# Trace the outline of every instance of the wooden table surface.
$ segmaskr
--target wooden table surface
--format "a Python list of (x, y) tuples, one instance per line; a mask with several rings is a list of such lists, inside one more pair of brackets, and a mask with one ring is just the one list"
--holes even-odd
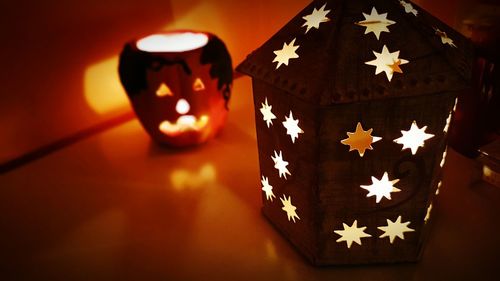
[(443, 189), (434, 207), (431, 220), (432, 232), (422, 261), (416, 264), (405, 264), (314, 268), (260, 215), (261, 195), (250, 78), (241, 78), (236, 81), (229, 120), (224, 131), (217, 139), (197, 148), (179, 151), (165, 149), (153, 144), (135, 119), (84, 140), (48, 156), (0, 176), (0, 280), (315, 280), (500, 280), (500, 189), (477, 181), (478, 164), (450, 150), (444, 172)]

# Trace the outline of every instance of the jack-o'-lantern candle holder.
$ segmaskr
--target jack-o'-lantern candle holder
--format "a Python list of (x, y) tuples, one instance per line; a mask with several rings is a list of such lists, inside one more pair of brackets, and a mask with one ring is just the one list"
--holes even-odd
[(441, 187), (441, 172), (445, 161), (448, 129), (452, 120), (457, 94), (469, 85), (472, 59), (471, 44), (461, 35), (409, 1), (389, 0), (322, 0), (313, 2), (262, 46), (255, 51), (237, 68), (252, 78), (260, 167), (260, 175), (264, 214), (289, 241), (314, 264), (323, 265), (415, 261), (420, 257), (432, 218), (432, 205)]
[(223, 42), (213, 34), (188, 31), (175, 31), (151, 35), (138, 40), (134, 40), (126, 44), (120, 56), (119, 71), (121, 81), (127, 93), (135, 112), (144, 128), (156, 142), (175, 147), (182, 147), (195, 145), (203, 143), (215, 136), (223, 128), (227, 115), (232, 82), (232, 64), (230, 56)]

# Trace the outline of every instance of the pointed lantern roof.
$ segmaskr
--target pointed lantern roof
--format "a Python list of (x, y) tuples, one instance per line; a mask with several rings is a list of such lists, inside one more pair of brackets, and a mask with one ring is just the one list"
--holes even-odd
[(471, 75), (472, 55), (472, 46), (469, 40), (416, 5), (408, 1), (392, 0), (324, 0), (312, 2), (262, 46), (253, 52), (238, 66), (237, 70), (256, 79), (273, 85), (278, 88), (309, 102), (323, 106), (335, 104), (377, 99), (424, 95), (442, 92), (458, 91), (468, 87)]

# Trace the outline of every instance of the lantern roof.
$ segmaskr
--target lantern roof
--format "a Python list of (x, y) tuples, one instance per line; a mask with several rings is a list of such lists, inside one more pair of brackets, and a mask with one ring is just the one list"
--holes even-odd
[(301, 99), (319, 105), (328, 105), (378, 99), (424, 95), (463, 90), (468, 87), (471, 79), (471, 70), (473, 49), (470, 41), (459, 33), (411, 2), (399, 0), (323, 0), (314, 1), (303, 10), (259, 48), (253, 52), (238, 66), (237, 70), (258, 80), (268, 83)]

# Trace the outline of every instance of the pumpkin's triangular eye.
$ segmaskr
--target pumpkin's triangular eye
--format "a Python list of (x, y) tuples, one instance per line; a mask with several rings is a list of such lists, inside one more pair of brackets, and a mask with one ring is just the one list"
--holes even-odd
[(165, 83), (161, 83), (161, 84), (158, 89), (157, 88), (156, 94), (158, 97), (173, 96), (173, 92), (171, 90)]
[(196, 91), (201, 91), (205, 89), (205, 86), (203, 82), (200, 78), (196, 78), (196, 79), (193, 84), (193, 90)]

